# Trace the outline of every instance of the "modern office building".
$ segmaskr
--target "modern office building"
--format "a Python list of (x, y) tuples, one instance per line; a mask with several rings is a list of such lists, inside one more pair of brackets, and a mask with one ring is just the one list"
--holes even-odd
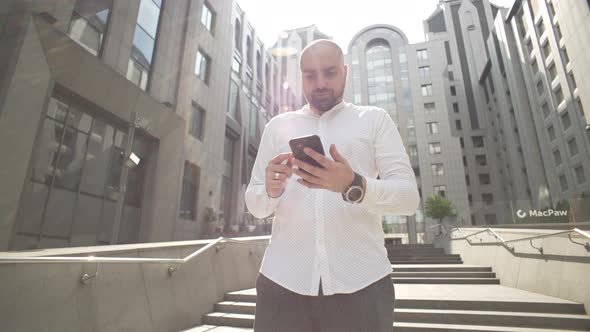
[[(423, 205), (425, 198), (436, 195), (446, 196), (457, 207), (458, 216), (457, 220), (468, 221), (470, 216), (464, 170), (461, 159), (456, 157), (461, 153), (458, 137), (453, 137), (449, 116), (447, 97), (444, 88), (446, 61), (444, 43), (436, 40), (417, 44), (409, 44), (406, 35), (396, 27), (388, 25), (374, 25), (366, 28), (357, 33), (350, 42), (346, 58), (349, 68), (348, 83), (346, 93), (347, 99), (356, 104), (377, 106), (386, 110), (394, 121), (398, 128), (417, 178)], [(422, 207), (408, 225), (412, 233), (412, 220), (423, 221)]]
[(255, 30), (234, 1), (150, 0), (96, 0), (36, 1), (10, 0), (1, 2), (0, 57), (0, 150), (4, 157), (0, 180), (2, 191), (0, 199), (0, 250), (197, 239), (205, 232), (204, 211), (209, 206), (221, 211), (226, 224), (238, 223), (243, 216), (242, 196), (263, 123), (278, 111), (279, 99), (273, 96), (278, 93), (277, 64), (256, 37)]

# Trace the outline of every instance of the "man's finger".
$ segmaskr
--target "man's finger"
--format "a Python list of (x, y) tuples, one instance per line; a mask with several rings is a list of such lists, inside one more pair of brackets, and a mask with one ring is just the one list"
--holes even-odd
[(289, 178), (292, 174), (292, 167), (288, 166), (289, 165), (275, 164), (270, 164), (267, 169), (269, 172), (276, 173), (283, 173), (287, 175)]
[(315, 184), (322, 184), (322, 179), (311, 174), (305, 171), (300, 169), (296, 169), (295, 171), (294, 169), (294, 173), (307, 182)]
[(327, 168), (332, 161), (325, 156), (321, 154), (310, 148), (305, 147), (307, 148), (304, 148), (304, 153), (306, 154), (316, 161), (321, 165), (326, 168)]
[(323, 187), (323, 186), (315, 184), (308, 182), (301, 178), (297, 180), (297, 181), (304, 186), (313, 189), (322, 189)]
[(347, 160), (339, 153), (335, 145), (336, 144), (332, 144), (329, 150), (330, 154), (334, 160), (335, 161), (343, 163), (348, 164)]
[(304, 170), (310, 174), (315, 175), (313, 176), (321, 177), (323, 173), (322, 174), (323, 170), (322, 169), (315, 166), (313, 166), (304, 162), (300, 160), (295, 159), (293, 163), (296, 166), (300, 169)]
[(271, 160), (269, 163), (274, 164), (281, 164), (282, 162), (287, 160), (288, 161), (291, 157), (292, 159), (292, 153), (290, 152), (286, 153), (283, 153), (279, 154), (272, 159)]

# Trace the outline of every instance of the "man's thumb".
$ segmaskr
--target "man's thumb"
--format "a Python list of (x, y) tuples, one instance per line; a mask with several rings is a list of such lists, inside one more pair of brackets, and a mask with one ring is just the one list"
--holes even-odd
[(332, 144), (330, 147), (330, 154), (333, 160), (336, 161), (340, 162), (347, 163), (346, 159), (337, 151), (335, 144)]

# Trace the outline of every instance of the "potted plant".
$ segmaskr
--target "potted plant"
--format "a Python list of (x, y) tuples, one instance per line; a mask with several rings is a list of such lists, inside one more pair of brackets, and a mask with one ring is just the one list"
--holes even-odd
[(218, 219), (218, 214), (214, 207), (207, 207), (205, 211), (205, 217), (204, 215), (205, 220), (207, 223), (207, 229), (209, 233), (214, 233), (219, 230), (218, 229), (218, 223), (219, 217)]

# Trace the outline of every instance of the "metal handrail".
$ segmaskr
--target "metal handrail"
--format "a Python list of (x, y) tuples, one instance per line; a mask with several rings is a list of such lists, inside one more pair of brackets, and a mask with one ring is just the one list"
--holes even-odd
[[(0, 264), (46, 263), (97, 263), (96, 270), (93, 275), (85, 273), (80, 277), (80, 282), (86, 285), (93, 279), (99, 277), (100, 263), (144, 263), (171, 264), (167, 271), (170, 277), (178, 270), (180, 265), (190, 261), (213, 247), (218, 251), (224, 248), (219, 245), (222, 243), (229, 243), (250, 244), (243, 240), (237, 240), (230, 238), (220, 237), (183, 258), (149, 258), (127, 257), (97, 257), (93, 256), (83, 257), (60, 257), (56, 256), (46, 257), (39, 256), (35, 257), (0, 257)], [(251, 249), (249, 255), (253, 254)]]
[(577, 228), (574, 228), (570, 230), (561, 231), (553, 233), (533, 236), (510, 240), (504, 240), (493, 228), (488, 228), (466, 235), (460, 227), (441, 224), (438, 224), (444, 227), (452, 227), (451, 233), (456, 229), (463, 235), (462, 237), (452, 238), (449, 240), (466, 240), (471, 245), (473, 244), (469, 238), (482, 233), (490, 233), (500, 242), (481, 242), (478, 244), (501, 244), (509, 250), (515, 252), (514, 246), (511, 247), (507, 244), (525, 241), (529, 241), (531, 246), (539, 251), (543, 255), (543, 247), (535, 247), (532, 241), (534, 240), (563, 235), (567, 234), (571, 242), (583, 246), (590, 253), (590, 242), (580, 243), (573, 240), (571, 235), (574, 233), (582, 236), (590, 240), (590, 233), (581, 230)]
[(248, 244), (243, 240), (235, 240), (231, 238), (219, 237), (214, 241), (201, 248), (200, 248), (184, 258), (151, 258), (129, 257), (97, 257), (93, 256), (77, 257), (62, 257), (54, 256), (46, 257), (42, 256), (30, 257), (0, 257), (0, 264), (29, 263), (146, 263), (169, 264), (185, 264), (206, 251), (222, 242), (238, 243), (243, 244)]

